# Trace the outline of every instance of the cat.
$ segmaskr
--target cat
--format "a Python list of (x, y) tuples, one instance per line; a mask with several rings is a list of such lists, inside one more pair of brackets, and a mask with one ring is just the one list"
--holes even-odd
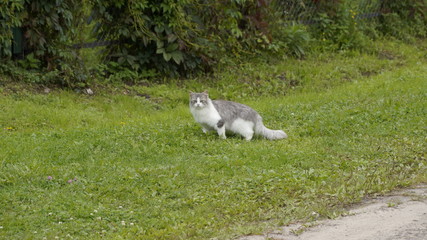
[(272, 130), (267, 128), (263, 125), (262, 118), (257, 112), (248, 106), (236, 102), (221, 100), (211, 100), (206, 90), (205, 92), (197, 93), (190, 92), (190, 110), (196, 122), (200, 124), (204, 133), (215, 130), (221, 138), (226, 139), (226, 131), (233, 132), (242, 136), (248, 141), (252, 139), (254, 135), (259, 135), (271, 140), (282, 139), (287, 138), (287, 134), (281, 130)]

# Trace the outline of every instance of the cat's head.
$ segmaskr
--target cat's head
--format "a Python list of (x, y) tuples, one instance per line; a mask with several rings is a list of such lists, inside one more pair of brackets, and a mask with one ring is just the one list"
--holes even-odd
[(209, 96), (207, 91), (203, 91), (205, 92), (199, 93), (190, 92), (190, 107), (195, 108), (203, 108), (207, 106), (208, 104), (208, 102)]

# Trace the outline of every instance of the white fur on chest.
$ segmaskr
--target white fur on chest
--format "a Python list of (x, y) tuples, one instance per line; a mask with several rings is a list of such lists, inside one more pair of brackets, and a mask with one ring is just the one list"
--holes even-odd
[(201, 124), (209, 126), (213, 128), (215, 127), (218, 122), (221, 118), (218, 112), (213, 105), (209, 100), (208, 106), (204, 108), (200, 108), (202, 109), (191, 107), (190, 109), (195, 121)]

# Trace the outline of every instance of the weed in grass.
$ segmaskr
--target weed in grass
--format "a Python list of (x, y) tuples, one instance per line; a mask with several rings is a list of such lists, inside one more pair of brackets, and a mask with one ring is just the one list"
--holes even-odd
[(402, 201), (398, 199), (394, 199), (390, 200), (387, 204), (387, 207), (391, 208), (395, 208), (402, 204)]

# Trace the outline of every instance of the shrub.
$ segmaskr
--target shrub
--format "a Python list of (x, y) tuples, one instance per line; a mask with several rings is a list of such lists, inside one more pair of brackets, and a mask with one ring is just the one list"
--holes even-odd
[(260, 41), (270, 43), (271, 37), (265, 17), (268, 5), (266, 0), (235, 0), (222, 2), (214, 1), (184, 0), (174, 1), (168, 0), (156, 1), (152, 0), (140, 1), (125, 0), (117, 1), (107, 1), (95, 0), (93, 2), (95, 17), (99, 22), (96, 34), (116, 40), (119, 44), (109, 46), (106, 53), (109, 60), (138, 71), (150, 69), (154, 69), (164, 75), (177, 76), (207, 69), (225, 54), (233, 53), (238, 56), (242, 51), (251, 50), (261, 46)]
[[(54, 71), (57, 78), (49, 78), (49, 82), (69, 86), (86, 85), (91, 71), (93, 77), (107, 79), (114, 82), (121, 81), (132, 82), (143, 81), (147, 78), (170, 76), (175, 77), (210, 71), (218, 62), (234, 63), (236, 59), (245, 59), (249, 55), (253, 56), (264, 52), (302, 57), (314, 38), (322, 48), (328, 50), (363, 49), (368, 41), (380, 32), (400, 38), (411, 36), (427, 37), (427, 5), (426, 0), (383, 0), (381, 7), (383, 14), (378, 22), (368, 24), (360, 19), (358, 10), (363, 5), (380, 6), (367, 0), (242, 0), (217, 1), (199, 0), (85, 0), (81, 2), (74, 0), (11, 0), (5, 2), (0, 10), (0, 57), (7, 60), (13, 59), (12, 46), (13, 31), (18, 28), (22, 30), (24, 38), (24, 45), (27, 56), (15, 61), (22, 68), (32, 70)], [(100, 49), (82, 50), (70, 47), (88, 40), (107, 40), (112, 43)], [(88, 25), (85, 21), (89, 15), (93, 22)]]
[(27, 69), (36, 69), (40, 70), (44, 69), (48, 72), (53, 71), (59, 73), (57, 81), (51, 81), (54, 83), (69, 86), (86, 81), (85, 69), (83, 65), (79, 63), (78, 54), (75, 50), (70, 47), (78, 33), (76, 26), (81, 25), (83, 21), (81, 4), (75, 0), (59, 0), (55, 1), (41, 0), (12, 0), (5, 4), (6, 8), (1, 7), (0, 14), (0, 24), (2, 25), (0, 39), (1, 55), (6, 58), (11, 58), (12, 31), (17, 28), (23, 33), (22, 47), (25, 54), (31, 54), (18, 61), (19, 65)]
[(163, 74), (167, 74), (175, 76), (186, 71), (192, 71), (202, 67), (202, 60), (200, 52), (201, 45), (198, 44), (201, 39), (195, 24), (191, 19), (191, 15), (187, 14), (186, 6), (192, 3), (190, 0), (185, 0), (173, 1), (169, 0), (157, 1), (151, 0), (143, 1), (121, 0), (120, 1), (112, 0), (107, 1), (95, 0), (93, 3), (94, 18), (98, 20), (98, 26), (96, 29), (96, 34), (101, 35), (111, 40), (115, 40), (118, 44), (110, 45), (105, 53), (107, 58), (111, 61), (119, 63), (123, 67), (127, 67), (136, 71), (140, 71), (150, 69), (155, 69)]
[(350, 49), (363, 48), (368, 38), (364, 35), (357, 18), (357, 10), (351, 4), (351, 2), (340, 0), (335, 0), (333, 1), (319, 1), (317, 5), (316, 15), (314, 19), (315, 23), (312, 27), (313, 33), (320, 42), (324, 42), (329, 47), (340, 49)]
[(23, 11), (24, 7), (24, 2), (21, 0), (12, 0), (8, 1), (2, 1), (0, 9), (0, 57), (10, 57), (12, 54), (12, 47), (13, 29), (21, 26), (24, 15)]
[(421, 37), (427, 37), (427, 0), (383, 0), (381, 8), (383, 13), (380, 18), (379, 30), (388, 35), (396, 37), (400, 39), (407, 39), (412, 36)]

